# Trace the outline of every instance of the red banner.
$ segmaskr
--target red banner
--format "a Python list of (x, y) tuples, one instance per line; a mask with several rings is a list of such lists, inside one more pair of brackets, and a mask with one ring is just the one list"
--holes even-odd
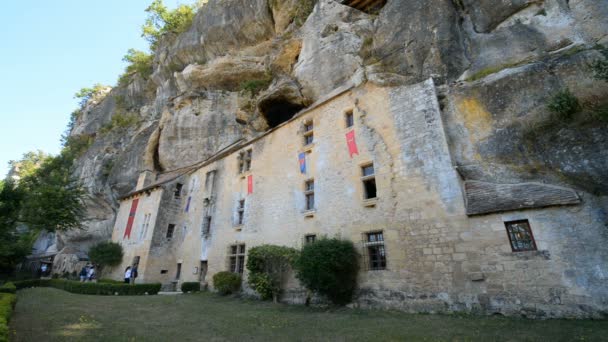
[(133, 200), (130, 211), (127, 224), (123, 238), (130, 238), (130, 236), (135, 217), (138, 204), (139, 200), (139, 198)]
[(350, 157), (352, 158), (354, 154), (360, 155), (359, 154), (355, 139), (355, 131), (353, 130), (347, 133), (346, 134), (346, 138)]
[(247, 188), (248, 194), (252, 194), (253, 192), (253, 180), (252, 175), (249, 175), (247, 178)]

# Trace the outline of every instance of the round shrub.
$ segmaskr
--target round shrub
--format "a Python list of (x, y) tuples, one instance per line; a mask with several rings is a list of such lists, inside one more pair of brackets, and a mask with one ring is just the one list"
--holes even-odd
[(547, 105), (548, 110), (552, 113), (556, 115), (563, 120), (567, 120), (572, 119), (575, 114), (579, 112), (582, 108), (579, 101), (576, 96), (574, 96), (568, 88), (559, 92), (552, 96)]
[(199, 292), (200, 290), (200, 282), (185, 282), (181, 284), (181, 291), (185, 293), (190, 292)]
[(106, 266), (117, 266), (121, 264), (123, 256), (123, 249), (121, 245), (117, 243), (109, 241), (104, 241), (106, 242), (101, 242), (92, 247), (89, 251), (89, 257), (92, 262), (99, 265), (102, 268)]
[(354, 244), (350, 241), (335, 239), (320, 239), (313, 243), (305, 245), (295, 263), (295, 267), (297, 271), (297, 278), (310, 290), (326, 296), (335, 304), (342, 305), (349, 303), (352, 299), (353, 294), (356, 288), (356, 284), (359, 267), (358, 256)]
[(261, 245), (250, 249), (248, 253), (247, 266), (249, 273), (248, 283), (254, 290), (260, 294), (263, 299), (273, 299), (276, 303), (286, 280), (286, 277), (291, 268), (291, 265), (298, 253), (295, 249), (283, 246), (269, 245)]
[(235, 293), (240, 289), (242, 279), (240, 275), (233, 273), (224, 271), (217, 273), (213, 276), (213, 284), (215, 289), (222, 295), (226, 295), (230, 294)]

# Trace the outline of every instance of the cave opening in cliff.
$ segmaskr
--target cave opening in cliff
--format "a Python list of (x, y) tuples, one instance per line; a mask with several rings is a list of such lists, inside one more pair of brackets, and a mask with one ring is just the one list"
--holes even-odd
[(302, 104), (294, 103), (285, 98), (276, 98), (264, 101), (259, 104), (259, 108), (267, 123), (269, 128), (273, 128), (289, 120), (296, 114), (304, 108), (306, 108)]
[(352, 7), (369, 14), (378, 14), (382, 8), (387, 4), (387, 0), (342, 0), (341, 3), (348, 6)]

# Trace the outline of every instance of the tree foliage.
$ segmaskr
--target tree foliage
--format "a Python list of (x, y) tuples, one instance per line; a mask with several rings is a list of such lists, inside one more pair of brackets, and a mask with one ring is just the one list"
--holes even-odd
[(252, 288), (261, 295), (263, 299), (268, 299), (272, 298), (274, 302), (278, 302), (278, 297), (283, 289), (284, 284), (292, 263), (295, 259), (298, 253), (295, 249), (283, 246), (267, 245), (262, 245), (250, 249), (248, 253), (247, 268), (249, 271), (249, 277), (248, 281)]
[(139, 50), (133, 49), (129, 49), (127, 53), (123, 58), (123, 61), (128, 63), (124, 73), (119, 77), (119, 85), (127, 85), (132, 76), (137, 74), (146, 79), (147, 79), (152, 75), (153, 71), (153, 62), (154, 56), (145, 52)]
[(191, 25), (197, 9), (207, 2), (206, 0), (198, 0), (195, 4), (189, 5), (181, 4), (176, 9), (170, 10), (164, 5), (162, 0), (154, 0), (146, 10), (148, 16), (142, 28), (142, 35), (151, 45), (154, 50), (159, 39), (164, 35), (169, 33), (178, 34), (186, 31)]
[(30, 252), (31, 242), (29, 234), (19, 234), (17, 228), (21, 206), (24, 198), (24, 192), (11, 181), (0, 181), (0, 273), (4, 274), (13, 272), (15, 266)]
[(213, 277), (213, 285), (216, 290), (222, 295), (226, 295), (236, 293), (240, 288), (242, 280), (241, 276), (238, 274), (224, 271), (216, 273)]
[(323, 238), (313, 243), (305, 245), (295, 263), (295, 267), (297, 271), (297, 278), (310, 290), (326, 296), (335, 304), (342, 305), (349, 303), (352, 299), (356, 286), (359, 267), (358, 255), (352, 242), (344, 240)]
[(93, 85), (91, 88), (87, 87), (81, 88), (76, 94), (75, 92), (74, 98), (79, 99), (79, 104), (82, 109), (86, 105), (88, 101), (92, 99), (97, 100), (101, 100), (107, 93), (108, 86), (98, 83)]
[(121, 245), (117, 243), (110, 241), (104, 241), (106, 242), (101, 242), (93, 246), (89, 251), (89, 257), (92, 262), (96, 264), (101, 268), (109, 266), (110, 267), (117, 266), (121, 264), (123, 257), (123, 249)]
[(81, 222), (84, 218), (84, 204), (85, 192), (72, 174), (74, 158), (69, 151), (65, 151), (57, 156), (48, 158), (37, 171), (21, 180), (19, 186), (24, 193), (24, 199), (21, 208), (20, 221), (32, 229), (43, 229), (49, 231), (62, 231), (81, 228)]

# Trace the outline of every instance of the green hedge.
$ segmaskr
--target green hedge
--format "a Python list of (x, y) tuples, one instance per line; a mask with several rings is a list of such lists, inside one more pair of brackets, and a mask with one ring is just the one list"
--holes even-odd
[(216, 290), (222, 295), (226, 295), (236, 293), (240, 288), (242, 280), (240, 275), (233, 273), (224, 271), (217, 273), (213, 276), (213, 284)]
[(39, 279), (35, 280), (31, 280), (16, 282), (15, 283), (16, 288), (19, 289), (31, 287), (51, 287), (63, 290), (68, 292), (80, 294), (99, 295), (146, 295), (144, 294), (154, 295), (160, 292), (161, 284), (157, 283), (151, 284), (138, 284), (132, 285), (126, 284), (81, 282), (59, 279)]
[(185, 293), (190, 292), (199, 292), (200, 290), (200, 282), (185, 282), (181, 284), (181, 291)]
[(16, 300), (16, 295), (9, 293), (0, 293), (0, 342), (5, 342), (9, 340), (9, 332), (8, 323), (14, 307)]
[(0, 287), (0, 293), (16, 293), (16, 286), (11, 282), (7, 282)]

